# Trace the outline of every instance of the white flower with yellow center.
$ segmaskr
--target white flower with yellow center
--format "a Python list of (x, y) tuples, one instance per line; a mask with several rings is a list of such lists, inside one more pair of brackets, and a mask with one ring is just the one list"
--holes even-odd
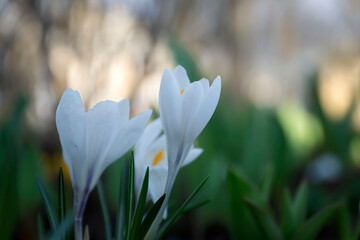
[(161, 82), (159, 94), (159, 111), (166, 138), (168, 169), (168, 176), (165, 188), (166, 197), (158, 215), (155, 220), (146, 236), (146, 239), (153, 239), (158, 229), (170, 195), (172, 187), (175, 181), (176, 176), (180, 168), (183, 164), (195, 140), (202, 131), (212, 116), (215, 110), (219, 100), (221, 89), (221, 79), (218, 75), (210, 87), (208, 79), (203, 79), (190, 83), (185, 69), (178, 65), (173, 72), (168, 69), (164, 71)]
[(64, 160), (68, 167), (73, 188), (74, 196), (75, 239), (82, 239), (82, 228), (81, 223), (84, 210), (89, 194), (96, 184), (103, 171), (112, 163), (128, 151), (138, 140), (142, 134), (151, 116), (152, 111), (148, 110), (144, 111), (134, 118), (129, 119), (130, 108), (129, 101), (125, 99), (119, 102), (107, 101), (100, 102), (86, 113), (79, 92), (68, 89), (64, 93), (59, 103), (56, 113), (56, 123), (62, 147)]
[[(164, 194), (168, 171), (168, 167), (166, 143), (166, 139), (164, 134), (162, 134), (163, 130), (160, 118), (158, 118), (151, 123), (145, 130), (135, 147), (134, 153), (135, 165), (136, 193), (138, 198), (147, 167), (149, 167), (149, 194), (153, 202), (155, 202)], [(190, 151), (184, 161), (182, 167), (194, 161), (202, 152), (203, 149), (191, 147)]]
[(195, 140), (207, 124), (214, 112), (220, 96), (221, 88), (221, 79), (219, 75), (210, 87), (208, 79), (202, 79), (191, 84), (184, 68), (178, 65), (172, 73), (169, 69), (165, 70), (162, 77), (159, 95), (159, 107), (160, 117), (163, 125), (167, 143), (167, 147), (169, 170), (169, 177), (167, 181), (166, 193), (169, 194), (175, 179), (176, 175), (186, 158)]

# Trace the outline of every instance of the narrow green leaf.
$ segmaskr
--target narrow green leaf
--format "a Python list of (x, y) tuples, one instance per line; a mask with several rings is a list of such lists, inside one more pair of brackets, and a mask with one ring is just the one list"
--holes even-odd
[(298, 226), (298, 225), (295, 224), (295, 218), (294, 214), (293, 205), (289, 190), (287, 188), (284, 193), (283, 204), (281, 222), (281, 227), (283, 235), (285, 239), (289, 239), (291, 237)]
[(121, 180), (120, 184), (119, 197), (119, 203), (117, 219), (116, 234), (116, 240), (123, 240), (124, 236), (124, 232), (126, 217), (126, 200), (127, 186), (126, 161), (123, 161), (121, 172), (122, 174), (120, 178)]
[[(352, 231), (352, 227), (350, 214), (348, 209), (346, 205), (344, 204), (339, 210), (337, 220), (339, 227), (339, 239), (344, 240), (352, 240), (351, 231)], [(358, 239), (359, 238), (355, 238), (354, 240)]]
[[(235, 239), (263, 239), (264, 237), (259, 230), (253, 217), (247, 205), (244, 200), (245, 195), (248, 197), (254, 195), (250, 192), (253, 192), (252, 188), (244, 179), (241, 175), (239, 175), (236, 170), (232, 168), (228, 170), (226, 180), (229, 194), (230, 202), (229, 208), (230, 206), (231, 216), (230, 223), (232, 238)], [(247, 224), (240, 224), (245, 223)]]
[(73, 215), (71, 214), (67, 214), (63, 221), (59, 224), (55, 231), (53, 231), (50, 237), (46, 238), (48, 240), (58, 240), (62, 239), (64, 235), (66, 235), (67, 232), (71, 227), (73, 223)]
[(305, 182), (303, 182), (297, 192), (296, 195), (294, 202), (294, 213), (295, 223), (298, 227), (299, 226), (305, 221), (306, 217), (307, 209), (308, 189), (307, 183)]
[(274, 174), (274, 170), (272, 166), (269, 166), (266, 170), (263, 178), (260, 184), (260, 187), (261, 197), (263, 201), (267, 201), (269, 198), (273, 181)]
[[(59, 170), (58, 183), (58, 210), (59, 222), (61, 222), (64, 220), (66, 211), (66, 204), (64, 186), (64, 180), (62, 168), (61, 166)], [(66, 238), (65, 234), (62, 239), (63, 240), (67, 239)]]
[(359, 239), (360, 237), (360, 215), (357, 220), (357, 225), (355, 230), (354, 235), (352, 239), (355, 240)]
[(40, 191), (45, 207), (48, 218), (49, 221), (52, 229), (55, 230), (57, 225), (56, 219), (55, 215), (54, 210), (49, 199), (49, 197), (43, 184), (39, 178), (37, 178), (36, 181)]
[(111, 227), (110, 218), (108, 213), (108, 209), (105, 198), (103, 186), (101, 181), (99, 178), (97, 185), (98, 194), (102, 211), (103, 215), (105, 231), (106, 240), (111, 240)]
[(343, 203), (338, 203), (329, 206), (322, 210), (301, 226), (298, 230), (295, 235), (292, 239), (295, 240), (311, 240), (315, 238), (318, 233), (334, 213), (339, 209), (342, 204)]
[(158, 232), (156, 239), (162, 239), (171, 226), (172, 226), (181, 215), (181, 214), (191, 201), (196, 195), (204, 185), (207, 180), (208, 180), (209, 176), (207, 176), (203, 181), (192, 193), (186, 200), (172, 217), (168, 219), (160, 229)]
[(145, 176), (143, 181), (141, 190), (140, 195), (138, 201), (137, 207), (136, 208), (134, 217), (130, 234), (130, 239), (134, 239), (135, 235), (138, 231), (138, 229), (140, 225), (144, 214), (146, 203), (148, 190), (149, 174), (149, 166), (146, 171)]
[(163, 196), (159, 198), (146, 215), (143, 221), (139, 230), (138, 234), (136, 234), (136, 239), (143, 239), (150, 228), (158, 213), (164, 201), (166, 194), (163, 195)]
[(250, 210), (259, 228), (267, 238), (268, 239), (275, 240), (279, 240), (283, 239), (283, 237), (280, 231), (278, 226), (272, 216), (265, 211), (259, 206), (258, 205), (247, 198), (244, 198), (245, 202), (247, 203)]
[(198, 208), (207, 204), (211, 202), (211, 200), (207, 199), (209, 200), (205, 200), (197, 203), (191, 204), (184, 209), (181, 213), (182, 214), (183, 214), (194, 209)]
[(133, 153), (132, 151), (131, 158), (130, 169), (128, 190), (127, 197), (128, 195), (127, 204), (127, 222), (125, 235), (125, 239), (128, 240), (130, 239), (130, 233), (132, 220), (133, 214), (134, 201), (135, 197), (134, 186), (134, 158)]
[(44, 240), (44, 226), (42, 218), (39, 214), (38, 217), (37, 221), (38, 229), (38, 236), (39, 234), (38, 239), (40, 240)]
[(241, 197), (242, 198), (245, 196), (252, 200), (254, 202), (262, 208), (269, 212), (271, 212), (269, 208), (261, 198), (261, 193), (256, 185), (246, 177), (244, 173), (230, 169), (228, 172), (228, 176), (236, 182), (237, 190), (239, 191), (238, 193)]

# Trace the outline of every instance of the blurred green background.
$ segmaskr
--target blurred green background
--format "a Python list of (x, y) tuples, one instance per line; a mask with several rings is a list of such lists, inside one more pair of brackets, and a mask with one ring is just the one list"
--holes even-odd
[[(2, 0), (0, 6), (0, 239), (38, 239), (37, 221), (42, 218), (48, 232), (50, 228), (35, 179), (42, 179), (53, 203), (56, 203), (57, 179), (60, 165), (65, 171), (65, 183), (68, 209), (73, 205), (71, 183), (61, 155), (61, 148), (55, 125), (55, 111), (62, 92), (69, 87), (79, 90), (88, 109), (101, 100), (131, 98), (132, 116), (147, 108), (158, 109), (158, 93), (162, 72), (179, 64), (185, 67), (192, 82), (206, 76), (211, 82), (218, 74), (222, 77), (222, 92), (216, 112), (195, 144), (204, 149), (203, 154), (193, 163), (181, 170), (174, 187), (169, 206), (170, 213), (176, 209), (206, 176), (210, 176), (200, 198), (211, 199), (210, 203), (183, 216), (167, 235), (168, 239), (358, 239), (359, 232), (360, 164), (360, 17), (360, 4), (357, 0), (234, 1), (197, 0), (193, 1), (97, 0), (39, 0), (21, 1)], [(128, 155), (106, 170), (102, 177), (112, 222), (115, 223), (119, 191), (121, 161), (128, 160)], [(90, 197), (83, 221), (89, 225), (91, 239), (104, 239), (104, 230), (98, 196), (93, 192)]]

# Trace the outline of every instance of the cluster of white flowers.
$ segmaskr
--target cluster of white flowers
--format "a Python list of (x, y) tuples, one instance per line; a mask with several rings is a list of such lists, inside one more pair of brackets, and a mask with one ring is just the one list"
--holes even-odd
[(160, 119), (155, 120), (145, 129), (150, 119), (152, 110), (146, 110), (129, 120), (130, 105), (126, 99), (119, 102), (107, 101), (100, 102), (87, 112), (85, 112), (79, 92), (69, 89), (65, 91), (60, 101), (56, 114), (56, 123), (62, 147), (64, 160), (68, 167), (74, 193), (74, 207), (75, 231), (76, 239), (82, 239), (82, 218), (88, 197), (104, 170), (113, 162), (121, 157), (134, 146), (136, 193), (140, 191), (146, 168), (149, 167), (149, 195), (154, 202), (166, 192), (166, 197), (162, 209), (159, 213), (153, 231), (157, 230), (162, 218), (166, 216), (166, 207), (171, 190), (178, 172), (181, 167), (193, 161), (202, 153), (202, 149), (192, 147), (193, 143), (209, 121), (215, 110), (219, 99), (221, 88), (221, 80), (219, 75), (210, 87), (208, 79), (204, 79), (190, 83), (184, 67), (178, 66), (172, 72), (166, 68), (162, 77), (159, 95), (159, 101)]

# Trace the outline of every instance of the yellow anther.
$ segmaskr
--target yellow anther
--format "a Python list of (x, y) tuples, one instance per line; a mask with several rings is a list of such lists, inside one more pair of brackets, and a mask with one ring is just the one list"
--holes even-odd
[(156, 155), (153, 161), (152, 166), (153, 166), (157, 165), (161, 160), (162, 162), (163, 156), (163, 150), (160, 150)]
[(183, 88), (180, 93), (183, 94), (184, 90)]

